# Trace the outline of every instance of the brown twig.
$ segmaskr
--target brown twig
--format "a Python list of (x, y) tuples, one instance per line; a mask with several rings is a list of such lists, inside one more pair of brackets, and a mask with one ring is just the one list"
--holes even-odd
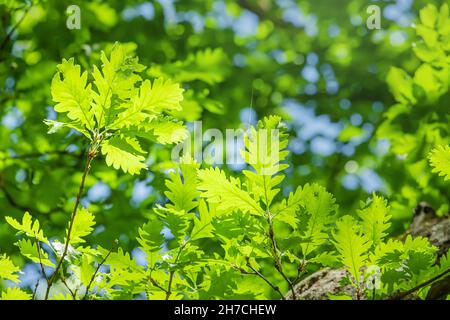
[(429, 285), (438, 280), (444, 276), (450, 273), (450, 268), (446, 270), (426, 281), (404, 292), (401, 292), (394, 295), (389, 298), (391, 300), (400, 300), (417, 291), (424, 287), (425, 287)]
[[(170, 297), (172, 292), (171, 293), (171, 288), (175, 271), (173, 270), (171, 270), (169, 274), (169, 279), (168, 288), (166, 291), (166, 296), (165, 300), (169, 300)], [(177, 263), (182, 251), (186, 245), (187, 243), (187, 241), (185, 241), (180, 247), (178, 251), (177, 255), (174, 261), (174, 265), (175, 264)]]
[(32, 298), (31, 300), (35, 300), (36, 295), (38, 286), (39, 286), (40, 280), (41, 279), (38, 279), (34, 288)]
[(38, 255), (39, 261), (39, 263), (43, 277), (46, 279), (48, 285), (48, 278), (45, 272), (45, 270), (42, 262), (41, 255), (41, 250), (40, 243), (37, 237), (37, 235), (35, 232), (35, 240), (37, 248)]
[(36, 214), (43, 215), (47, 215), (58, 211), (61, 210), (57, 207), (50, 209), (49, 211), (43, 212), (37, 209), (18, 203), (18, 202), (11, 194), (7, 189), (5, 183), (0, 171), (0, 188), (10, 206), (15, 208), (21, 211), (32, 212)]
[(70, 242), (70, 238), (77, 211), (81, 201), (81, 197), (83, 193), (86, 178), (90, 170), (92, 160), (95, 158), (97, 150), (95, 143), (90, 149), (88, 153), (85, 168), (82, 177), (79, 189), (74, 207), (71, 216), (63, 253), (61, 256), (56, 268), (49, 280), (45, 296), (45, 300), (47, 300), (49, 295), (50, 290), (62, 265), (64, 260), (67, 255)]
[(156, 280), (154, 280), (150, 275), (149, 279), (150, 283), (154, 286), (158, 288), (167, 294), (167, 289), (166, 289), (159, 284), (158, 284)]
[(61, 281), (68, 290), (71, 295), (74, 301), (75, 299), (76, 301), (76, 294), (77, 290), (73, 291), (69, 286), (67, 283), (65, 278), (63, 274), (61, 274)]
[(296, 295), (294, 286), (292, 281), (287, 276), (284, 272), (282, 268), (282, 263), (274, 233), (273, 226), (272, 216), (270, 212), (267, 212), (267, 221), (269, 226), (268, 233), (269, 238), (271, 242), (272, 250), (274, 261), (275, 267), (278, 272), (283, 278), (287, 283), (292, 293), (292, 296), (294, 300), (298, 300)]
[(247, 267), (251, 269), (254, 272), (252, 273), (248, 272), (243, 269), (239, 268), (240, 272), (244, 274), (255, 275), (259, 277), (263, 280), (275, 291), (280, 295), (282, 300), (285, 300), (285, 298), (279, 287), (270, 282), (264, 275), (254, 268), (251, 265), (247, 259)]
[(295, 280), (294, 279), (293, 284), (297, 283), (305, 273), (306, 267), (307, 264), (306, 259), (302, 259), (302, 260), (297, 269), (297, 276)]
[(30, 6), (26, 8), (24, 13), (20, 19), (17, 22), (11, 29), (6, 36), (2, 41), (0, 45), (0, 51), (1, 51), (5, 48), (7, 44), (11, 39), (12, 35), (15, 31), (20, 25), (30, 10), (32, 6), (32, 3)]
[(99, 271), (99, 270), (101, 267), (106, 261), (112, 252), (117, 246), (118, 245), (118, 241), (115, 241), (115, 245), (111, 247), (111, 248), (106, 255), (98, 265), (89, 282), (88, 286), (86, 286), (85, 294), (83, 298), (84, 301), (86, 299), (93, 282), (94, 282), (95, 278)]

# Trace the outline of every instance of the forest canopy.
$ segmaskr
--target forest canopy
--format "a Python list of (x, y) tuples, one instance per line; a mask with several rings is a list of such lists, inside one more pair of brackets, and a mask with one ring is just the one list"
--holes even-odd
[(78, 300), (121, 299), (309, 299), (302, 287), (310, 284), (311, 275), (326, 273), (336, 285), (317, 299), (449, 299), (450, 257), (447, 252), (450, 241), (450, 132), (450, 17), (448, 0), (314, 1), (275, 0), (123, 1), (0, 0), (0, 298), (5, 300), (58, 299)]

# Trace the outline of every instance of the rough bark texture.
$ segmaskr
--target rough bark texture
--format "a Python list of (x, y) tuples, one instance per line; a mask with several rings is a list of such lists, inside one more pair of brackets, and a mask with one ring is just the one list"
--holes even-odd
[[(450, 214), (443, 217), (436, 216), (435, 212), (430, 206), (425, 203), (420, 203), (414, 210), (414, 215), (413, 220), (408, 229), (400, 238), (404, 240), (408, 234), (414, 237), (420, 236), (427, 237), (431, 243), (439, 248), (438, 255), (438, 260), (450, 248)], [(328, 299), (328, 293), (335, 294), (350, 294), (355, 298), (356, 294), (355, 289), (349, 285), (342, 288), (339, 283), (346, 275), (345, 269), (335, 269), (325, 268), (314, 273), (295, 285), (296, 294), (299, 299), (316, 300)], [(431, 288), (426, 299), (438, 299), (445, 298), (450, 292), (450, 275), (441, 280), (434, 283)], [(286, 295), (286, 299), (293, 299), (290, 292)]]

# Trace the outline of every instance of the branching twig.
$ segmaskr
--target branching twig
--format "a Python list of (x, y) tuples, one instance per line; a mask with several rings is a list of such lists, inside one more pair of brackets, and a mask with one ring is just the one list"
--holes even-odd
[(274, 290), (280, 295), (282, 300), (285, 300), (285, 298), (279, 287), (270, 282), (264, 275), (254, 268), (253, 268), (249, 262), (248, 260), (247, 262), (247, 267), (251, 269), (253, 272), (254, 273), (250, 273), (246, 271), (243, 269), (239, 268), (240, 272), (244, 274), (255, 275), (259, 277), (263, 280)]
[(0, 44), (0, 51), (1, 51), (5, 48), (7, 44), (10, 40), (12, 36), (12, 35), (22, 22), (28, 13), (32, 6), (32, 3), (30, 6), (26, 8), (23, 14), (19, 20), (17, 22), (11, 29), (6, 36), (2, 41)]
[(295, 291), (295, 289), (292, 281), (287, 276), (284, 272), (282, 268), (282, 263), (274, 233), (273, 226), (272, 217), (270, 212), (267, 212), (267, 221), (269, 225), (268, 235), (271, 242), (272, 247), (272, 251), (275, 264), (275, 267), (278, 272), (283, 278), (287, 283), (292, 293), (292, 296), (295, 301), (297, 298)]
[(61, 274), (61, 281), (68, 290), (71, 295), (74, 301), (75, 299), (76, 301), (76, 291), (78, 290), (73, 291), (69, 286), (67, 283), (65, 278), (64, 275)]
[(36, 296), (38, 285), (39, 287), (40, 279), (38, 279), (35, 286), (33, 291), (32, 300), (36, 300), (35, 299)]
[(81, 201), (81, 197), (83, 193), (85, 181), (91, 166), (91, 161), (95, 158), (97, 150), (96, 151), (97, 145), (94, 143), (92, 147), (89, 150), (85, 167), (82, 177), (79, 189), (74, 207), (71, 216), (70, 220), (64, 248), (63, 252), (57, 265), (55, 270), (52, 275), (49, 279), (47, 288), (45, 296), (45, 300), (49, 299), (48, 298), (51, 287), (52, 286), (68, 252), (72, 230), (76, 215)]
[(0, 171), (0, 190), (4, 195), (6, 199), (10, 205), (11, 206), (21, 211), (32, 212), (36, 214), (43, 215), (48, 215), (48, 214), (56, 212), (60, 210), (58, 207), (53, 208), (48, 211), (44, 212), (40, 211), (40, 210), (23, 205), (17, 202), (15, 199), (7, 189), (4, 182)]
[(297, 276), (295, 280), (293, 281), (292, 281), (294, 285), (298, 282), (299, 282), (301, 278), (305, 273), (306, 267), (306, 263), (307, 265), (306, 259), (302, 259), (302, 260), (297, 269)]
[(48, 285), (48, 281), (49, 281), (44, 268), (41, 257), (41, 250), (40, 243), (37, 237), (37, 235), (35, 232), (35, 238), (37, 249), (39, 261), (40, 266), (43, 277), (46, 279)]
[(446, 270), (426, 281), (404, 292), (401, 292), (394, 295), (389, 298), (391, 300), (400, 300), (417, 291), (424, 287), (428, 286), (429, 285), (438, 280), (444, 276), (450, 273), (450, 268)]
[(159, 284), (158, 284), (156, 280), (154, 280), (150, 275), (149, 279), (150, 283), (154, 286), (158, 288), (167, 294), (168, 290), (167, 292), (167, 289), (166, 289)]
[(86, 286), (85, 294), (83, 298), (83, 300), (85, 300), (89, 292), (91, 286), (94, 281), (97, 274), (98, 274), (99, 270), (101, 267), (106, 261), (112, 252), (117, 246), (118, 245), (118, 241), (116, 241), (114, 246), (111, 247), (111, 248), (106, 255), (98, 265), (89, 282), (88, 286)]
[[(169, 274), (169, 279), (168, 288), (166, 291), (166, 296), (165, 300), (169, 300), (171, 293), (171, 288), (175, 271), (173, 270), (171, 270)], [(185, 241), (180, 247), (178, 251), (177, 255), (174, 261), (174, 265), (175, 264), (177, 263), (182, 251), (187, 244), (187, 241)]]

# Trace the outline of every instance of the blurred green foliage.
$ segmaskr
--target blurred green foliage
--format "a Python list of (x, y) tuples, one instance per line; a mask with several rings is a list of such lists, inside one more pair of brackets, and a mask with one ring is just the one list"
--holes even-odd
[[(443, 1), (376, 1), (382, 10), (381, 30), (369, 30), (366, 26), (368, 2), (363, 0), (315, 1), (265, 0), (131, 1), (0, 0), (0, 219), (0, 252), (8, 254), (19, 266), (26, 263), (17, 253), (14, 234), (2, 217), (11, 216), (19, 219), (28, 210), (51, 235), (64, 230), (75, 199), (82, 173), (86, 148), (83, 136), (74, 132), (48, 135), (43, 119), (55, 119), (50, 86), (58, 64), (72, 56), (84, 71), (101, 62), (101, 50), (109, 52), (116, 41), (123, 43), (127, 51), (140, 57), (139, 62), (150, 67), (144, 71), (147, 78), (168, 77), (181, 84), (185, 91), (181, 109), (171, 115), (188, 123), (202, 119), (204, 128), (244, 128), (269, 114), (278, 114), (287, 122), (290, 136), (288, 167), (281, 192), (286, 196), (299, 185), (318, 183), (334, 195), (340, 205), (339, 214), (355, 214), (360, 205), (374, 190), (388, 198), (391, 208), (390, 234), (401, 233), (411, 220), (413, 208), (421, 201), (426, 201), (442, 215), (449, 211), (449, 183), (433, 172), (426, 157), (436, 145), (449, 145), (448, 133), (450, 22)], [(116, 237), (127, 252), (138, 246), (135, 238), (139, 228), (150, 216), (155, 203), (166, 204), (164, 180), (174, 166), (170, 159), (170, 149), (161, 145), (144, 145), (149, 170), (134, 177), (109, 168), (103, 161), (97, 161), (86, 182), (87, 192), (81, 202), (95, 215), (98, 227), (88, 240), (108, 248)], [(74, 4), (80, 7), (81, 29), (66, 28), (67, 7)], [(223, 167), (228, 174), (236, 169)], [(444, 154), (438, 164), (445, 163)]]

